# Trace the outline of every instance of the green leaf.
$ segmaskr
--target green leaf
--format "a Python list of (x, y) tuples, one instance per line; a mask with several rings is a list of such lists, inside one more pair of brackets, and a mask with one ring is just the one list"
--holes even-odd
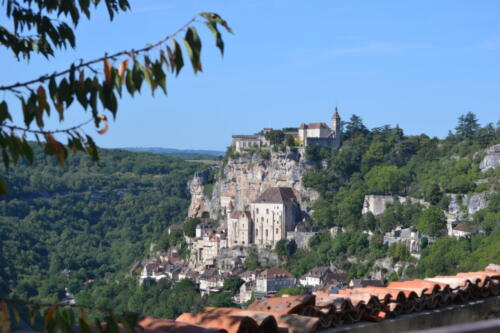
[(215, 13), (207, 12), (203, 12), (199, 14), (201, 16), (208, 20), (210, 22), (218, 23), (222, 25), (226, 30), (228, 32), (233, 34), (233, 31), (229, 26), (226, 21), (221, 18), (221, 16)]
[(133, 79), (133, 72), (132, 70), (128, 70), (126, 76), (126, 81), (125, 79), (127, 90), (131, 96), (134, 96), (135, 91), (135, 87)]
[(182, 51), (180, 47), (180, 46), (176, 40), (173, 41), (174, 45), (174, 48), (172, 56), (173, 56), (173, 62), (171, 60), (171, 65), (172, 63), (175, 65), (176, 75), (177, 76), (178, 76), (181, 70), (184, 65), (184, 59), (183, 61)]
[(94, 142), (92, 138), (90, 136), (86, 135), (87, 142), (86, 140), (87, 148), (87, 152), (91, 157), (93, 161), (98, 161), (99, 159), (99, 157), (97, 147)]
[(154, 76), (154, 80), (158, 86), (159, 85), (161, 87), (165, 94), (167, 94), (166, 85), (166, 76), (164, 72), (163, 71), (162, 64), (160, 61), (156, 61), (152, 66), (152, 72)]
[(0, 124), (4, 123), (5, 120), (8, 119), (12, 121), (12, 119), (10, 114), (8, 111), (8, 106), (6, 102), (4, 101), (3, 100), (1, 104), (0, 102)]
[(201, 50), (202, 44), (201, 46), (201, 41), (197, 32), (196, 28), (192, 27), (189, 27), (186, 33), (184, 40), (183, 40), (194, 71), (196, 74), (198, 71), (202, 71), (202, 67), (200, 58)]
[(224, 43), (221, 34), (218, 29), (217, 27), (217, 23), (215, 22), (207, 21), (205, 23), (214, 36), (214, 37), (216, 41), (216, 45), (219, 49), (222, 56), (224, 53)]
[(132, 78), (134, 83), (135, 91), (136, 91), (140, 92), (143, 80), (143, 75), (142, 66), (138, 61), (134, 59), (134, 65), (132, 70), (133, 74)]

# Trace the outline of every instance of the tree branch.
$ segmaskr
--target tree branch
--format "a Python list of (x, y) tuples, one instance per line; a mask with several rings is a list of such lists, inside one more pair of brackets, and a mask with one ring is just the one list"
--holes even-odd
[(70, 132), (75, 131), (86, 125), (90, 123), (95, 119), (92, 118), (80, 124), (79, 124), (69, 128), (58, 130), (45, 131), (43, 130), (35, 130), (27, 128), (20, 127), (14, 125), (0, 124), (0, 128), (6, 128), (13, 131), (21, 131), (25, 133), (38, 134), (51, 134), (66, 133)]
[(137, 50), (132, 49), (128, 50), (121, 51), (116, 53), (95, 59), (86, 62), (82, 62), (79, 64), (60, 72), (56, 72), (52, 74), (48, 74), (40, 76), (39, 78), (23, 82), (19, 82), (10, 85), (0, 86), (0, 91), (4, 91), (8, 90), (12, 91), (18, 88), (27, 88), (31, 85), (37, 83), (42, 83), (50, 79), (68, 74), (73, 70), (77, 70), (85, 67), (92, 70), (91, 65), (104, 61), (108, 59), (114, 60), (119, 57), (125, 55), (133, 56), (138, 54), (147, 52), (153, 49), (158, 47), (177, 36), (178, 34), (187, 29), (190, 25), (196, 21), (196, 15), (186, 23), (180, 28), (178, 30), (155, 43), (142, 48)]

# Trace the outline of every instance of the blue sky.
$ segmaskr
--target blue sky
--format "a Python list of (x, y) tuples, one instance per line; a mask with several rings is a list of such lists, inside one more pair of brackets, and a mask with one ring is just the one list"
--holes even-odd
[[(2, 83), (9, 83), (66, 67), (78, 58), (91, 59), (110, 52), (139, 47), (162, 38), (175, 30), (199, 11), (214, 11), (224, 17), (235, 31), (235, 35), (225, 35), (226, 53), (221, 59), (210, 35), (204, 33), (202, 56), (204, 72), (195, 76), (190, 68), (185, 68), (178, 79), (169, 79), (169, 96), (158, 94), (153, 98), (146, 89), (140, 97), (122, 99), (117, 118), (106, 135), (93, 135), (101, 147), (148, 146), (223, 150), (230, 142), (231, 134), (251, 134), (265, 127), (281, 128), (298, 125), (302, 122), (329, 121), (336, 104), (345, 120), (353, 113), (362, 117), (369, 129), (386, 124), (399, 125), (408, 134), (425, 134), (442, 137), (455, 127), (458, 116), (469, 111), (476, 113), (482, 124), (500, 120), (500, 2), (495, 0), (459, 1), (306, 1), (250, 0), (246, 1), (200, 0), (131, 0), (132, 11), (120, 15), (110, 24), (103, 10), (90, 22), (84, 21), (77, 27), (77, 50), (61, 51), (52, 60), (34, 59), (28, 64), (15, 62), (2, 48), (0, 54), (3, 60), (0, 66)], [(89, 116), (75, 106), (68, 114), (66, 124), (50, 123), (50, 128), (59, 128), (77, 123)], [(89, 126), (88, 133), (96, 132)]]

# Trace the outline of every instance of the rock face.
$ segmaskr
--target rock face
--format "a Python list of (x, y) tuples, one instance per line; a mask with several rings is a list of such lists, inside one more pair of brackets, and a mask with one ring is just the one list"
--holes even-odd
[(496, 168), (500, 166), (500, 144), (497, 144), (486, 149), (486, 155), (480, 163), (479, 167), (480, 167), (481, 171), (485, 172), (487, 170)]
[(488, 202), (487, 200), (491, 192), (483, 192), (480, 193), (469, 195), (466, 194), (462, 196), (462, 200), (460, 202), (458, 194), (451, 194), (451, 199), (450, 203), (448, 207), (448, 212), (453, 220), (460, 220), (464, 218), (467, 214), (472, 215), (481, 209), (487, 208)]
[(403, 204), (408, 198), (412, 204), (418, 203), (424, 205), (422, 206), (428, 207), (429, 203), (421, 199), (409, 198), (402, 196), (378, 195), (366, 195), (364, 199), (362, 214), (366, 214), (370, 212), (375, 216), (383, 214), (388, 204), (393, 204), (396, 200)]
[(319, 198), (319, 193), (311, 189), (305, 188), (302, 181), (302, 174), (314, 167), (303, 160), (300, 151), (287, 153), (277, 152), (272, 152), (269, 159), (264, 159), (258, 154), (247, 154), (235, 159), (230, 159), (221, 172), (218, 171), (213, 188), (212, 198), (208, 198), (204, 193), (204, 187), (207, 183), (207, 174), (197, 174), (188, 184), (192, 198), (188, 213), (190, 217), (202, 216), (204, 213), (215, 219), (226, 214), (229, 205), (234, 209), (242, 210), (269, 187), (291, 187), (295, 193), (303, 211), (309, 211), (313, 202)]

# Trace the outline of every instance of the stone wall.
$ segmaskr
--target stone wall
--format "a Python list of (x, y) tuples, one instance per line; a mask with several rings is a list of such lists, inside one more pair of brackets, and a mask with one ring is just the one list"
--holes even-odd
[(369, 212), (376, 216), (382, 214), (385, 210), (388, 205), (393, 203), (398, 200), (400, 203), (404, 203), (408, 200), (413, 204), (417, 203), (427, 207), (431, 204), (421, 199), (410, 198), (402, 196), (380, 195), (366, 195), (364, 199), (362, 214), (366, 214)]
[(192, 198), (188, 213), (190, 217), (200, 216), (205, 210), (215, 219), (225, 214), (221, 202), (226, 203), (230, 197), (235, 210), (242, 210), (259, 196), (266, 189), (272, 187), (292, 187), (303, 210), (308, 211), (312, 206), (313, 202), (319, 198), (319, 192), (304, 187), (302, 181), (302, 174), (314, 167), (304, 160), (300, 152), (272, 152), (269, 160), (263, 159), (258, 152), (253, 154), (246, 154), (236, 159), (232, 159), (223, 167), (222, 174), (217, 170), (217, 178), (213, 190), (212, 199), (204, 196), (204, 175), (198, 173), (188, 184)]

